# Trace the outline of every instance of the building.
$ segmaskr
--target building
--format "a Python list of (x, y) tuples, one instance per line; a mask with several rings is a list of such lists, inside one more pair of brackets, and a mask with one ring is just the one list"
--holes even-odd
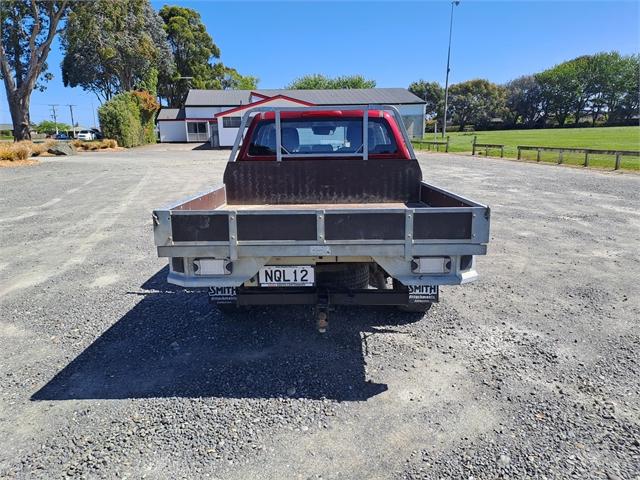
[(410, 136), (422, 136), (424, 130), (425, 102), (404, 88), (374, 88), (369, 89), (315, 90), (197, 90), (190, 90), (183, 108), (162, 108), (157, 117), (158, 129), (161, 142), (211, 142), (213, 146), (224, 147), (232, 146), (236, 137), (242, 116), (249, 109), (260, 106), (322, 106), (351, 105), (393, 105), (399, 109)]

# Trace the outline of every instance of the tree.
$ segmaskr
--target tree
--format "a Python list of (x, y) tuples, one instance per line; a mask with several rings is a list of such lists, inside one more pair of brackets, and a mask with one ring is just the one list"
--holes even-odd
[(635, 54), (625, 57), (624, 56), (621, 74), (622, 96), (616, 105), (614, 100), (608, 100), (607, 104), (609, 112), (611, 112), (612, 120), (619, 118), (626, 121), (629, 121), (640, 113), (640, 54)]
[(310, 74), (298, 78), (291, 82), (286, 88), (289, 89), (355, 89), (374, 88), (377, 83), (373, 80), (366, 80), (362, 75), (340, 76), (331, 78), (321, 74)]
[(245, 76), (238, 73), (236, 69), (228, 67), (221, 63), (217, 63), (213, 68), (216, 73), (214, 77), (220, 86), (217, 88), (226, 89), (232, 89), (253, 90), (257, 88), (259, 79), (254, 76)]
[(493, 118), (500, 117), (505, 114), (505, 99), (506, 93), (504, 88), (483, 79), (476, 79), (452, 85), (449, 90), (449, 105), (451, 117), (454, 123), (458, 124), (462, 130), (467, 124), (473, 124), (477, 127), (484, 127), (488, 125)]
[(68, 131), (73, 130), (71, 126), (67, 124), (59, 122), (55, 122), (51, 120), (44, 120), (35, 126), (35, 130), (36, 128), (37, 133), (44, 133), (49, 134), (54, 133), (57, 131)]
[(156, 68), (158, 72), (172, 72), (174, 68), (171, 53), (168, 46), (162, 20), (151, 6), (148, 0), (96, 0), (92, 2), (76, 2), (69, 16), (62, 40), (65, 55), (62, 65), (63, 82), (65, 86), (79, 86), (86, 90), (94, 92), (101, 100), (108, 100), (116, 93), (139, 88), (151, 69)]
[(171, 6), (165, 6), (158, 12), (162, 19), (175, 66), (175, 70), (162, 72), (159, 78), (159, 93), (162, 98), (166, 99), (169, 106), (177, 107), (184, 104), (189, 88), (204, 89), (253, 89), (257, 88), (258, 78), (251, 76), (243, 76), (236, 70), (226, 66), (220, 62), (212, 64), (212, 60), (220, 58), (220, 51), (207, 31), (198, 12), (185, 7)]
[(543, 99), (541, 93), (540, 87), (534, 76), (530, 75), (526, 75), (513, 80), (509, 82), (505, 85), (506, 95), (506, 104), (505, 123), (510, 126), (514, 126), (519, 123), (530, 127), (544, 120), (545, 111)]
[(15, 140), (30, 140), (30, 117), (29, 112), (30, 98), (34, 89), (45, 90), (43, 82), (53, 77), (47, 71), (47, 58), (54, 38), (68, 10), (68, 2), (64, 0), (37, 1), (33, 0), (15, 0), (10, 2), (0, 2), (0, 20), (2, 28), (0, 36), (0, 76), (3, 80), (12, 120)]
[(163, 72), (160, 76), (160, 96), (166, 99), (170, 106), (179, 106), (183, 104), (190, 87), (202, 89), (211, 88), (211, 82), (213, 78), (211, 60), (220, 57), (220, 51), (207, 31), (198, 12), (190, 8), (166, 5), (158, 12), (164, 23), (164, 27), (175, 65), (175, 70), (170, 72)]
[(603, 52), (591, 56), (589, 68), (589, 92), (590, 112), (594, 126), (599, 116), (608, 115), (608, 122), (617, 122), (631, 119), (633, 115), (638, 113), (640, 89), (640, 55), (623, 56), (616, 52)]
[(569, 117), (572, 113), (576, 123), (579, 121), (588, 99), (586, 85), (586, 57), (580, 57), (560, 64), (535, 75), (537, 81), (541, 89), (541, 94), (547, 106), (549, 113), (553, 115), (559, 126), (563, 127)]
[(444, 90), (438, 82), (427, 82), (421, 79), (416, 82), (411, 83), (408, 88), (410, 92), (422, 99), (426, 102), (426, 110), (425, 112), (428, 117), (441, 119), (443, 115)]

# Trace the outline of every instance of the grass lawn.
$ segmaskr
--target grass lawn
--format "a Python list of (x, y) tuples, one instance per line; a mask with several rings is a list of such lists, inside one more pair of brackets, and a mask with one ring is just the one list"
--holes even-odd
[[(561, 129), (513, 130), (462, 133), (456, 132), (448, 134), (450, 138), (449, 152), (471, 152), (474, 136), (477, 136), (477, 143), (505, 144), (505, 157), (517, 158), (517, 145), (536, 146), (631, 150), (640, 150), (640, 127), (631, 126), (626, 127), (567, 128)], [(611, 155), (589, 155), (590, 166), (613, 169), (615, 157)], [(640, 157), (628, 157), (622, 157), (621, 168), (640, 170)], [(584, 160), (584, 155), (564, 153), (564, 163), (581, 165)], [(556, 162), (559, 154), (555, 152), (542, 152), (541, 161)], [(522, 159), (536, 160), (536, 151), (522, 151)], [(500, 150), (489, 150), (489, 156), (500, 156)], [(414, 143), (414, 147), (418, 149), (426, 149), (427, 145)], [(433, 134), (426, 134), (424, 140), (434, 140)]]

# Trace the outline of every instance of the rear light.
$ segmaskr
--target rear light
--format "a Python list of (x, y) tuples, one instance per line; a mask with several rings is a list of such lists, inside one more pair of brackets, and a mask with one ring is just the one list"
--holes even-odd
[(451, 272), (451, 257), (422, 257), (420, 258), (416, 258), (412, 260), (412, 270), (414, 273), (427, 274), (439, 274)]
[(227, 260), (206, 258), (199, 258), (193, 260), (193, 270), (196, 275), (226, 275), (232, 273), (232, 263)]

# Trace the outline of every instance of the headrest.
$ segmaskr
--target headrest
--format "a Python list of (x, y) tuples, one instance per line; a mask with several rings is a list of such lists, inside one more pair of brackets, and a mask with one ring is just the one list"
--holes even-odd
[(281, 142), (283, 147), (290, 153), (299, 149), (299, 138), (298, 129), (291, 127), (286, 127), (282, 129), (282, 135)]
[(351, 148), (357, 148), (361, 146), (362, 142), (362, 126), (357, 124), (351, 124), (347, 126), (346, 137), (350, 144)]

